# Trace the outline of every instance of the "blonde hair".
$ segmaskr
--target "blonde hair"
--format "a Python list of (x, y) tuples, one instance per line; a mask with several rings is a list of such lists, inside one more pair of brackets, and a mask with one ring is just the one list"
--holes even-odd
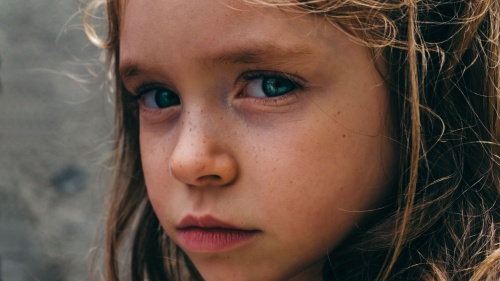
[[(354, 40), (369, 47), (376, 62), (380, 62), (390, 95), (392, 120), (395, 120), (395, 138), (400, 148), (400, 170), (397, 190), (376, 223), (351, 235), (347, 240), (330, 254), (324, 269), (324, 280), (500, 280), (500, 16), (500, 2), (496, 0), (445, 1), (429, 0), (358, 0), (346, 1), (324, 0), (245, 0), (254, 5), (270, 5), (297, 12), (311, 13), (323, 17), (342, 29)], [(121, 93), (121, 84), (113, 74), (116, 95), (116, 125), (114, 153), (116, 167), (107, 223), (107, 247), (108, 281), (119, 281), (119, 251), (127, 244), (128, 232), (133, 231), (133, 237), (128, 242), (133, 251), (130, 263), (132, 280), (203, 280), (188, 259), (164, 234), (147, 198), (139, 154), (137, 109), (130, 105)], [(117, 73), (118, 66), (121, 4), (118, 0), (92, 0), (84, 12), (84, 25), (91, 40), (107, 51), (111, 73)], [(91, 22), (95, 9), (105, 4), (108, 18), (108, 37), (99, 39)]]

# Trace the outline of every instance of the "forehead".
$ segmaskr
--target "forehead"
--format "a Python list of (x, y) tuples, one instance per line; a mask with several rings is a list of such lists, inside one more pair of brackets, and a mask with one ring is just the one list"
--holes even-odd
[(273, 49), (293, 50), (306, 53), (312, 49), (320, 50), (324, 47), (341, 47), (341, 42), (335, 40), (331, 24), (318, 17), (297, 12), (284, 11), (278, 8), (249, 4), (242, 0), (220, 0), (216, 1), (196, 0), (151, 0), (147, 1), (135, 0), (127, 0), (121, 10), (120, 61), (141, 60), (164, 61), (166, 53), (169, 58), (200, 60), (236, 49), (243, 49), (252, 45), (263, 50), (265, 46), (279, 46)]
[(160, 29), (175, 30), (181, 29), (187, 31), (201, 27), (219, 32), (222, 34), (231, 34), (233, 30), (244, 31), (251, 30), (251, 26), (257, 22), (261, 21), (264, 17), (269, 19), (276, 18), (280, 18), (282, 13), (277, 8), (263, 5), (251, 4), (244, 0), (191, 0), (187, 1), (183, 0), (125, 0), (122, 4), (121, 10), (122, 28), (127, 29), (133, 26), (140, 28), (145, 28), (159, 31)]

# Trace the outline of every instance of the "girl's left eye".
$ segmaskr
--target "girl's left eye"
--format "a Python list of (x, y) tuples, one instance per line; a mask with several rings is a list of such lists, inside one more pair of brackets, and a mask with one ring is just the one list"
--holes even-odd
[(299, 87), (295, 82), (289, 79), (282, 77), (255, 77), (253, 78), (245, 78), (249, 81), (245, 88), (244, 93), (245, 96), (257, 98), (270, 98), (282, 96), (289, 93)]

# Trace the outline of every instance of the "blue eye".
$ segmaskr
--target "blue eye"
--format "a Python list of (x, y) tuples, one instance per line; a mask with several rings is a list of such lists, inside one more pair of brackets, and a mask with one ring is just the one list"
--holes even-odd
[(170, 90), (163, 88), (158, 88), (152, 90), (146, 91), (142, 94), (146, 107), (153, 108), (165, 108), (173, 106), (180, 105), (181, 102), (179, 96), (174, 92)]
[(245, 95), (252, 97), (263, 98), (267, 98), (278, 97), (289, 93), (294, 90), (298, 87), (295, 82), (289, 79), (282, 77), (263, 77), (251, 78), (245, 78), (250, 81), (247, 85), (245, 91)]

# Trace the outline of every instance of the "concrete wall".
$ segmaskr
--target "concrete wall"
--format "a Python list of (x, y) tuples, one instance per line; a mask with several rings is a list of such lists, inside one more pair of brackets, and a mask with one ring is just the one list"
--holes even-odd
[(107, 100), (109, 94), (102, 87), (103, 70), (98, 61), (99, 51), (88, 42), (82, 30), (76, 0), (0, 0), (0, 79), (2, 84), (0, 96), (0, 281), (37, 280), (44, 281), (89, 280), (89, 260), (102, 248), (99, 239), (94, 244), (93, 239), (98, 225), (109, 171), (103, 164), (109, 153), (112, 128), (112, 107)]

